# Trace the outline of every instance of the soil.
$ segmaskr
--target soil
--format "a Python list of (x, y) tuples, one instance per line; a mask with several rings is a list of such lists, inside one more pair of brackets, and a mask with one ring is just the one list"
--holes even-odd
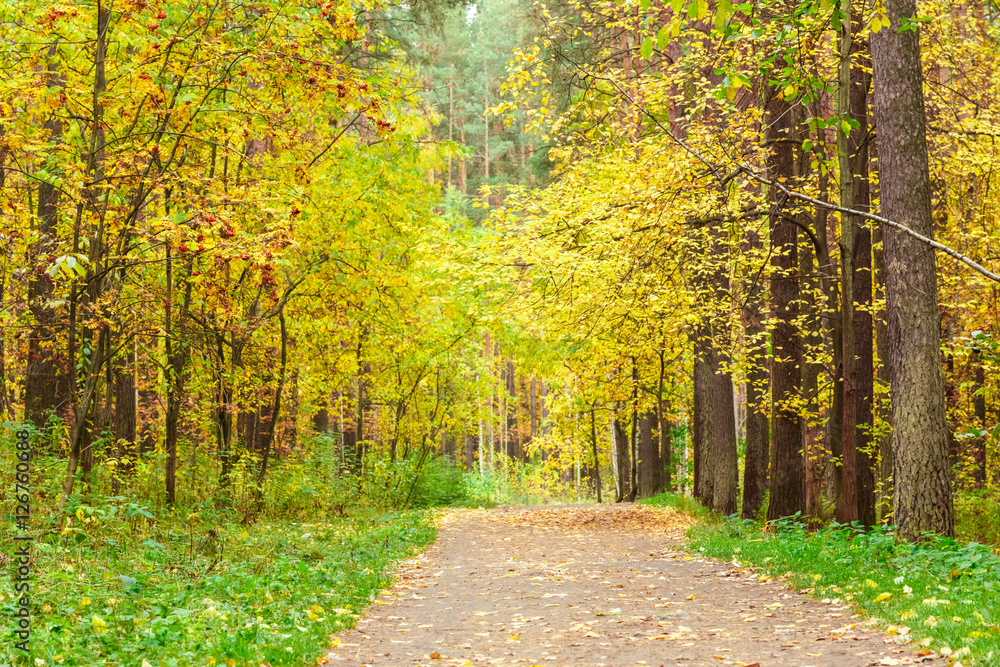
[(944, 662), (940, 657), (869, 627), (845, 605), (824, 603), (735, 564), (690, 555), (678, 547), (692, 519), (674, 510), (621, 504), (496, 508), (492, 510), (457, 510), (443, 514), (438, 540), (431, 548), (401, 566), (394, 585), (382, 593), (353, 630), (340, 633), (326, 660), (329, 665), (595, 665), (656, 665), (833, 666), (895, 665)]

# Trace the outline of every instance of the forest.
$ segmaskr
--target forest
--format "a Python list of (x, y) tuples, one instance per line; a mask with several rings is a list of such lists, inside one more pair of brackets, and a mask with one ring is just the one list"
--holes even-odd
[[(386, 563), (433, 539), (425, 508), (453, 505), (637, 501), (669, 492), (744, 520), (891, 530), (896, 542), (1000, 545), (1000, 83), (997, 71), (1000, 7), (991, 0), (551, 0), (153, 0), (19, 1), (0, 4), (0, 504), (9, 564), (17, 533), (33, 544), (33, 664), (302, 664), (388, 580), (375, 565), (325, 571), (320, 538)], [(226, 614), (271, 622), (275, 644), (233, 631)], [(300, 574), (306, 589), (347, 581), (351, 604), (291, 586)], [(189, 614), (228, 630), (208, 641), (189, 627)], [(14, 618), (18, 596), (3, 582), (0, 609)], [(12, 638), (0, 664), (21, 664)]]

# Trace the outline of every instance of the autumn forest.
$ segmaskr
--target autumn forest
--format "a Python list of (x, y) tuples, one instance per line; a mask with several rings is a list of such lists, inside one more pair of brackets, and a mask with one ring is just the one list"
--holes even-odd
[[(17, 493), (3, 492), (4, 533), (31, 532), (38, 582), (33, 656), (48, 664), (203, 664), (190, 656), (216, 655), (220, 664), (298, 664), (350, 616), (288, 595), (303, 642), (280, 650), (255, 639), (202, 645), (151, 591), (187, 573), (208, 586), (244, 581), (241, 595), (279, 595), (259, 580), (294, 568), (272, 555), (293, 549), (289, 526), (322, 524), (357, 551), (379, 547), (387, 562), (430, 538), (421, 510), (453, 504), (622, 503), (671, 494), (749, 521), (887, 528), (896, 540), (921, 544), (938, 537), (1000, 545), (1000, 79), (996, 70), (1000, 8), (992, 1), (886, 0), (507, 0), (384, 2), (369, 0), (129, 0), (65, 3), (24, 0), (0, 4), (0, 479), (15, 489), (18, 432), (31, 439), (30, 528), (15, 523)], [(116, 585), (103, 593), (66, 590), (88, 567)], [(360, 565), (349, 579), (362, 599), (385, 583)], [(302, 545), (296, 572), (321, 558)], [(90, 659), (65, 653), (85, 641)]]

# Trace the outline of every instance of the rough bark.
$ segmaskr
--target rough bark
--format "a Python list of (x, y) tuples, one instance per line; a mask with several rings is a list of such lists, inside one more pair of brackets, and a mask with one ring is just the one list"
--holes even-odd
[(659, 453), (659, 443), (653, 436), (653, 432), (656, 421), (656, 413), (651, 411), (644, 411), (639, 417), (638, 476), (638, 497), (651, 497), (660, 491), (662, 487), (661, 476), (661, 465)]
[(129, 343), (127, 354), (116, 358), (113, 364), (115, 404), (113, 433), (116, 453), (119, 463), (117, 473), (113, 478), (113, 491), (116, 495), (119, 490), (120, 478), (132, 476), (135, 470), (136, 446), (136, 418), (135, 359), (134, 348)]
[[(893, 512), (899, 540), (919, 540), (925, 531), (949, 535), (955, 534), (939, 342), (936, 271), (933, 252), (913, 238), (894, 229), (884, 228), (887, 312), (892, 396), (894, 479)], [(915, 0), (886, 0), (885, 7), (890, 23), (872, 36), (875, 102), (879, 144), (880, 200), (884, 216), (930, 238), (933, 234), (919, 39), (919, 32), (913, 25), (902, 27), (917, 14)]]
[[(747, 350), (746, 393), (746, 446), (741, 517), (749, 519), (755, 516), (762, 505), (766, 489), (769, 458), (769, 423), (766, 400), (768, 396), (767, 343), (761, 311), (763, 296), (763, 287), (758, 274), (754, 274), (746, 288), (745, 304), (743, 312), (744, 337)], [(750, 254), (763, 248), (760, 237), (755, 229), (749, 229), (744, 240), (745, 253)]]
[[(772, 433), (770, 491), (767, 518), (771, 520), (792, 515), (804, 509), (803, 487), (802, 424), (795, 403), (799, 397), (800, 384), (801, 346), (795, 322), (799, 314), (799, 291), (797, 271), (797, 227), (782, 208), (776, 195), (775, 213), (771, 216), (772, 271), (771, 287), (774, 324), (772, 328), (772, 346), (774, 358), (772, 372)], [(773, 144), (768, 166), (772, 177), (789, 179), (794, 176), (794, 157), (790, 134), (793, 126), (791, 105), (773, 92), (767, 105), (768, 139)]]
[[(46, 181), (39, 181), (37, 193), (37, 240), (32, 250), (34, 262), (28, 283), (28, 307), (34, 322), (28, 333), (28, 356), (25, 368), (24, 387), (25, 419), (39, 429), (45, 428), (49, 418), (58, 408), (65, 397), (61, 386), (57, 361), (56, 310), (50, 304), (54, 287), (52, 281), (45, 271), (48, 260), (56, 251), (58, 213), (61, 190)], [(54, 114), (41, 125), (53, 143), (59, 141), (63, 132), (63, 124), (59, 117)], [(58, 85), (59, 79), (54, 62), (49, 62), (45, 78), (48, 86)], [(48, 51), (48, 59), (54, 59), (57, 50), (54, 44)]]

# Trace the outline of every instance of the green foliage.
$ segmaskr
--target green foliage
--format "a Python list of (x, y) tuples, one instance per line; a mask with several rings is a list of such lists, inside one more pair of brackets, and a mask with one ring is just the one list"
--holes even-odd
[(987, 547), (977, 543), (961, 544), (952, 539), (930, 536), (925, 544), (897, 543), (891, 528), (879, 527), (866, 532), (856, 526), (836, 525), (811, 533), (794, 517), (769, 524), (765, 532), (760, 522), (727, 518), (717, 525), (702, 524), (689, 531), (690, 548), (710, 557), (734, 561), (759, 569), (762, 577), (786, 578), (791, 585), (809, 590), (814, 596), (855, 605), (861, 611), (890, 624), (890, 631), (899, 636), (923, 637), (917, 641), (942, 652), (954, 651), (957, 658), (965, 653), (988, 662), (1000, 653), (1000, 621), (995, 610), (1000, 609), (1000, 559)]
[(411, 500), (411, 506), (421, 508), (455, 506), (478, 506), (476, 499), (470, 496), (468, 487), (465, 483), (465, 474), (451, 462), (444, 458), (437, 457), (428, 461), (423, 467), (416, 479)]
[[(299, 665), (316, 659), (327, 645), (330, 633), (352, 626), (360, 612), (390, 580), (387, 573), (391, 565), (433, 539), (436, 530), (421, 511), (293, 523), (269, 521), (248, 528), (229, 521), (227, 514), (206, 510), (183, 516), (109, 498), (98, 507), (78, 506), (72, 525), (60, 533), (39, 534), (35, 547), (34, 632), (32, 640), (36, 658), (46, 665), (161, 665)], [(9, 616), (14, 610), (12, 581), (6, 576), (0, 584), (0, 613)], [(0, 642), (0, 665), (13, 660), (13, 641)]]
[(958, 493), (955, 499), (956, 523), (956, 534), (959, 539), (1000, 546), (1000, 513), (996, 510), (1000, 503), (1000, 490), (993, 488), (986, 490), (971, 490)]

